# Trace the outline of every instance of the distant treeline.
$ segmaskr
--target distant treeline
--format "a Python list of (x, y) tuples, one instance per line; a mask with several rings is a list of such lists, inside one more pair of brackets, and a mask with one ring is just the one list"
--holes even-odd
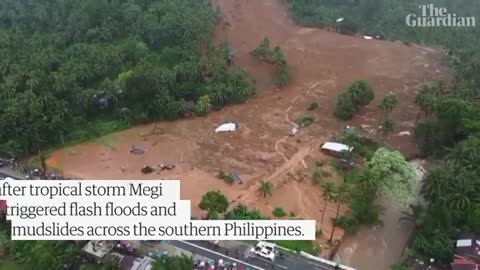
[[(480, 27), (453, 27), (449, 28), (443, 27), (411, 27), (406, 24), (406, 18), (408, 14), (422, 15), (422, 11), (418, 6), (431, 4), (439, 8), (446, 8), (450, 14), (455, 13), (457, 17), (465, 17), (476, 16), (477, 26), (480, 26), (480, 2), (475, 0), (457, 0), (453, 1), (447, 0), (288, 0), (290, 11), (298, 23), (309, 26), (327, 27), (338, 26), (352, 32), (359, 32), (374, 36), (379, 35), (390, 40), (401, 40), (407, 42), (424, 43), (428, 45), (439, 45), (453, 49), (458, 48), (472, 47), (480, 41)], [(339, 18), (345, 18), (340, 24), (335, 21)]]
[(52, 0), (3, 0), (0, 4), (0, 157), (36, 153), (39, 149), (59, 144), (90, 138), (137, 123), (159, 120), (171, 120), (194, 113), (203, 115), (216, 106), (242, 102), (248, 97), (255, 94), (255, 85), (239, 67), (232, 67), (232, 51), (227, 42), (217, 48), (209, 44), (214, 27), (222, 18), (221, 12), (213, 7), (209, 0), (96, 0), (74, 1)]

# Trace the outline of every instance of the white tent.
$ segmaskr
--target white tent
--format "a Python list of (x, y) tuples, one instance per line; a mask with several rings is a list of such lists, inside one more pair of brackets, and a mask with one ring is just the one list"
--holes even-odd
[(215, 129), (215, 133), (226, 132), (232, 132), (236, 130), (237, 129), (237, 125), (234, 123), (226, 123), (221, 125)]
[(337, 22), (341, 22), (345, 19), (343, 17), (341, 18), (339, 18), (335, 21)]
[(364, 39), (371, 40), (374, 38), (370, 36), (363, 36)]

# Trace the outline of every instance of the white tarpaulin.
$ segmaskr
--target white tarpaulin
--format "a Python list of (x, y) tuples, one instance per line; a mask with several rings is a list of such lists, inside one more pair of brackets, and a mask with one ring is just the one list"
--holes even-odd
[(364, 39), (371, 40), (374, 38), (370, 36), (363, 36)]
[(226, 132), (232, 132), (236, 130), (237, 126), (235, 123), (226, 123), (221, 125), (215, 129), (215, 133)]
[(341, 18), (339, 18), (335, 21), (337, 22), (341, 22), (345, 19), (343, 17)]

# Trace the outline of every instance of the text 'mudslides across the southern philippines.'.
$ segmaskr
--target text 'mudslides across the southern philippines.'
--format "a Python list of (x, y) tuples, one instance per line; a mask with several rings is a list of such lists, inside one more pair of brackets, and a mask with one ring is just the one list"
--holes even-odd
[(5, 200), (7, 207), (2, 211), (11, 222), (12, 240), (179, 240), (315, 240), (315, 220), (191, 220), (191, 202), (187, 200), (180, 200), (180, 180), (75, 180), (63, 181), (41, 180), (5, 180), (0, 185), (0, 200)]

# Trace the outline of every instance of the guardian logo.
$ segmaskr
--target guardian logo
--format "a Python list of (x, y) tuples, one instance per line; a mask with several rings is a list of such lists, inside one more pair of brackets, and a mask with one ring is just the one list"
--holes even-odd
[(406, 16), (406, 24), (411, 27), (476, 27), (476, 17), (460, 17), (453, 13), (449, 13), (446, 8), (440, 8), (436, 7), (432, 4), (427, 5), (420, 5), (419, 8), (421, 12), (421, 15), (414, 14), (410, 14)]

